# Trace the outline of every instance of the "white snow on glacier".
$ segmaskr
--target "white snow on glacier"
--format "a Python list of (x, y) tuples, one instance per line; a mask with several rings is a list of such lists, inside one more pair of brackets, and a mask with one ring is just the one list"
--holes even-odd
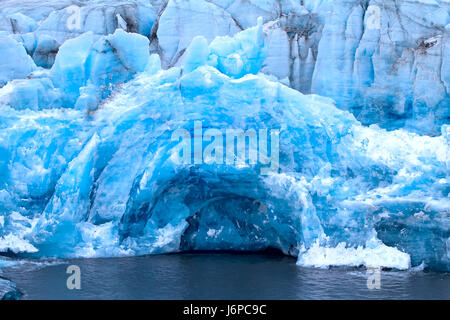
[[(300, 266), (325, 267), (330, 265), (375, 266), (403, 269), (422, 264), (437, 270), (450, 270), (450, 182), (449, 177), (450, 139), (448, 85), (448, 1), (274, 1), (175, 1), (116, 1), (112, 6), (101, 0), (80, 3), (80, 28), (73, 30), (65, 23), (74, 13), (71, 0), (52, 1), (48, 8), (29, 0), (20, 8), (11, 0), (1, 3), (0, 50), (7, 58), (0, 71), (0, 252), (21, 257), (88, 257), (134, 255), (195, 250), (261, 250), (272, 247), (297, 257)], [(194, 133), (191, 145), (196, 146), (194, 124), (200, 121), (204, 130), (279, 130), (279, 169), (266, 175), (261, 174), (262, 164), (179, 163), (174, 153), (178, 146), (171, 136), (179, 128)]]

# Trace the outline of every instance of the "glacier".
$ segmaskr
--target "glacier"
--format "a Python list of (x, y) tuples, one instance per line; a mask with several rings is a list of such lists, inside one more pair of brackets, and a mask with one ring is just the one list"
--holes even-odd
[[(207, 0), (131, 1), (24, 1), (20, 7), (12, 0), (0, 3), (0, 50), (7, 59), (0, 64), (0, 254), (22, 258), (109, 257), (203, 250), (257, 251), (272, 248), (298, 258), (297, 263), (304, 267), (359, 266), (404, 269), (423, 265), (434, 270), (450, 271), (450, 123), (448, 49), (450, 2), (437, 0), (367, 1), (274, 1)], [(198, 158), (197, 123), (201, 123), (202, 148), (218, 143), (205, 139), (209, 132), (273, 130), (279, 133), (278, 166), (263, 175), (264, 163), (212, 163), (201, 153), (200, 162), (180, 163), (179, 143), (172, 136), (179, 129), (188, 134), (191, 158)], [(255, 145), (245, 144), (245, 154), (251, 155)]]

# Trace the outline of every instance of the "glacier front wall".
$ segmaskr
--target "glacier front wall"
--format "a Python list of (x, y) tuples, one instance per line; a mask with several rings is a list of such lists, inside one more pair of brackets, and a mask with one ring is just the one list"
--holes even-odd
[[(297, 257), (299, 265), (322, 267), (331, 265), (380, 266), (402, 269), (422, 265), (439, 270), (450, 270), (449, 130), (447, 85), (448, 1), (219, 1), (118, 1), (112, 6), (103, 1), (86, 2), (80, 9), (80, 31), (69, 30), (66, 22), (70, 1), (52, 1), (51, 9), (29, 2), (20, 9), (11, 1), (1, 2), (0, 11), (7, 19), (1, 19), (0, 52), (15, 51), (0, 68), (3, 86), (0, 90), (0, 251), (25, 257), (75, 257), (116, 256), (198, 250), (261, 250), (269, 247)], [(262, 165), (180, 163), (176, 159), (177, 142), (172, 139), (173, 132), (182, 128), (193, 135), (195, 122), (201, 122), (204, 129), (279, 130), (279, 170), (261, 175)], [(420, 9), (426, 20), (414, 15)]]

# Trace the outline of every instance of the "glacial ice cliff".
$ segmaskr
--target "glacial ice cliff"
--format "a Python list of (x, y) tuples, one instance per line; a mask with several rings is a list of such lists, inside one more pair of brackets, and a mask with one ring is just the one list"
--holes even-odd
[[(450, 155), (449, 54), (449, 1), (367, 1), (248, 1), (164, 0), (78, 1), (21, 1), (6, 0), (0, 4), (0, 51), (5, 60), (0, 65), (0, 252), (21, 257), (89, 257), (135, 255), (196, 250), (261, 250), (272, 247), (297, 258), (302, 266), (361, 265), (404, 269), (422, 264), (437, 270), (450, 270)], [(263, 162), (212, 162), (205, 153), (198, 154), (198, 132), (202, 151), (217, 143), (218, 135), (232, 129), (250, 132), (275, 132), (279, 150), (276, 168), (268, 171)], [(182, 162), (174, 132), (186, 133), (192, 162)], [(244, 146), (249, 157), (258, 146), (249, 143)]]

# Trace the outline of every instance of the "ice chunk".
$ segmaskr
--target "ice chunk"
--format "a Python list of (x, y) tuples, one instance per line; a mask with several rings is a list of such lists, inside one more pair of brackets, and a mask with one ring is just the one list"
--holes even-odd
[(16, 285), (12, 282), (6, 279), (0, 277), (0, 300), (18, 300), (22, 294), (16, 287)]
[(39, 251), (34, 246), (27, 241), (22, 239), (11, 233), (8, 233), (10, 234), (4, 236), (0, 236), (0, 252), (4, 252), (11, 251), (14, 253), (33, 253)]
[(99, 102), (110, 94), (114, 84), (123, 82), (128, 80), (136, 73), (144, 71), (149, 62), (149, 42), (147, 38), (137, 34), (128, 33), (118, 28), (114, 34), (96, 40), (91, 31), (73, 39), (66, 41), (60, 49), (50, 74), (56, 88), (60, 88), (64, 92), (65, 106), (85, 110), (95, 109)]
[(131, 73), (135, 73), (143, 71), (148, 62), (149, 56), (149, 40), (145, 37), (138, 34), (128, 33), (121, 29), (117, 29), (113, 35), (106, 37), (106, 41), (110, 43), (113, 49), (113, 51), (117, 52), (118, 59), (122, 62), (125, 68)]
[[(6, 102), (18, 110), (28, 109), (37, 110), (56, 108), (61, 107), (62, 103), (61, 104), (62, 98), (60, 92), (54, 89), (52, 81), (49, 78), (44, 77), (40, 78), (36, 78), (24, 80), (15, 80), (10, 83), (11, 89), (8, 98), (3, 96), (3, 102)], [(10, 88), (4, 88), (7, 90)]]
[(76, 38), (66, 41), (61, 47), (55, 59), (55, 62), (51, 70), (50, 76), (56, 88), (61, 88), (65, 95), (65, 100), (69, 105), (74, 103), (78, 97), (79, 93), (79, 88), (85, 85), (87, 80), (87, 75), (90, 71), (87, 67), (86, 62), (94, 42), (94, 36), (90, 31)]
[(248, 74), (254, 74), (258, 73), (266, 57), (267, 53), (264, 47), (264, 41), (262, 27), (262, 19), (260, 16), (257, 21), (257, 26), (254, 27), (241, 32), (232, 38), (228, 36), (222, 37), (217, 37), (210, 45), (210, 57), (211, 65), (215, 67), (223, 73), (233, 77), (238, 78)]
[(80, 96), (76, 102), (75, 108), (83, 110), (91, 110), (95, 109), (99, 102), (108, 96), (112, 92), (114, 84), (128, 81), (136, 73), (144, 71), (148, 64), (150, 56), (149, 51), (149, 42), (147, 38), (137, 34), (127, 33), (121, 29), (117, 29), (115, 33), (100, 39), (94, 44), (86, 62), (87, 76), (86, 86), (81, 88), (79, 92)]
[(207, 61), (210, 52), (209, 51), (207, 40), (203, 36), (199, 36), (194, 38), (183, 56), (182, 60), (183, 68), (185, 72), (191, 72), (200, 66), (205, 65)]
[(0, 36), (0, 55), (2, 58), (0, 64), (0, 87), (4, 86), (7, 82), (11, 80), (20, 78), (24, 78), (37, 68), (31, 57), (27, 55), (26, 51), (22, 44), (18, 42), (7, 36)]
[(38, 26), (38, 25), (35, 20), (19, 12), (13, 14), (9, 17), (11, 22), (12, 27), (12, 31), (15, 33), (26, 33), (33, 32)]
[(48, 68), (52, 67), (56, 55), (60, 46), (60, 44), (53, 38), (47, 35), (42, 35), (38, 37), (36, 45), (34, 48), (32, 57), (36, 64), (37, 65), (44, 68)]
[(308, 267), (327, 268), (331, 266), (352, 266), (356, 267), (363, 266), (370, 268), (394, 268), (400, 270), (407, 270), (411, 267), (410, 256), (406, 253), (402, 252), (395, 248), (389, 247), (379, 241), (374, 241), (378, 244), (370, 246), (360, 246), (356, 248), (351, 247), (347, 247), (345, 243), (341, 243), (334, 247), (322, 247), (317, 243), (315, 244), (305, 252), (300, 253), (297, 264), (301, 266)]

